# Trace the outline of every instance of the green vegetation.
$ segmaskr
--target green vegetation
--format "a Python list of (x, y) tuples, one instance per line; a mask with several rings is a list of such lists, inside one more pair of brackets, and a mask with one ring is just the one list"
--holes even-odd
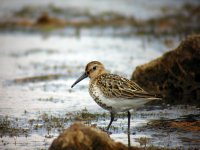
[(150, 138), (145, 137), (141, 137), (135, 140), (139, 143), (140, 143), (140, 147), (144, 146), (145, 150), (146, 149), (148, 144), (149, 144)]
[[(12, 137), (23, 136), (27, 137), (32, 133), (37, 132), (37, 133), (41, 132), (45, 133), (44, 138), (53, 138), (55, 133), (59, 133), (63, 132), (65, 128), (69, 127), (72, 122), (79, 121), (90, 126), (97, 126), (93, 122), (100, 120), (105, 120), (110, 118), (110, 117), (109, 113), (91, 113), (86, 109), (80, 110), (82, 111), (71, 113), (67, 113), (66, 115), (62, 116), (51, 115), (46, 113), (43, 113), (38, 116), (37, 119), (29, 119), (26, 123), (26, 121), (23, 123), (28, 125), (28, 130), (27, 128), (23, 128), (18, 125), (20, 121), (20, 119), (16, 118), (9, 118), (6, 116), (1, 118), (0, 121), (0, 131), (1, 137), (8, 136)], [(144, 128), (148, 130), (151, 129), (162, 130), (165, 132), (171, 132), (173, 127), (174, 128), (178, 128), (183, 127), (183, 128), (194, 130), (195, 132), (199, 132), (199, 120), (196, 124), (194, 123), (188, 122), (190, 123), (181, 122), (178, 125), (176, 120), (168, 120), (162, 119), (160, 120), (155, 120), (150, 122), (150, 123), (143, 127)], [(177, 147), (179, 148), (172, 148), (156, 147), (151, 145), (150, 138), (145, 137), (141, 137), (141, 138), (136, 139), (136, 142), (140, 143), (140, 148), (148, 150), (177, 150), (181, 148)], [(122, 125), (121, 127), (111, 126), (111, 128), (114, 132), (118, 132), (120, 130), (124, 130)], [(123, 113), (116, 116), (121, 118), (126, 117), (127, 113)], [(10, 144), (2, 140), (2, 143), (5, 145)], [(25, 115), (29, 112), (25, 111)], [(189, 115), (190, 119), (192, 115)], [(138, 131), (142, 129), (142, 127), (138, 130)], [(195, 115), (194, 117), (199, 117)], [(188, 118), (188, 116), (183, 117)], [(104, 128), (101, 130), (105, 130)], [(184, 139), (182, 140), (186, 140), (188, 139)]]
[(29, 129), (20, 127), (18, 125), (18, 119), (16, 118), (15, 120), (7, 117), (7, 116), (0, 118), (0, 135), (1, 137), (6, 136), (14, 137), (15, 135), (15, 137), (23, 135), (21, 136), (27, 136), (28, 132), (29, 134)]

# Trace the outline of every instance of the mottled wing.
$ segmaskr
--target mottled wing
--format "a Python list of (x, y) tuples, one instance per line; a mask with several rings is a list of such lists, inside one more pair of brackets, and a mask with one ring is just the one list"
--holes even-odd
[(138, 85), (134, 82), (125, 78), (121, 77), (117, 75), (109, 74), (105, 74), (100, 76), (99, 76), (97, 80), (97, 85), (105, 96), (109, 98), (123, 98), (127, 99), (140, 98), (152, 98), (155, 96), (146, 92)]

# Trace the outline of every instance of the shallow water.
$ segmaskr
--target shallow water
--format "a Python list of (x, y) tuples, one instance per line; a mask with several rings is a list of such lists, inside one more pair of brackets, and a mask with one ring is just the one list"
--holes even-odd
[[(144, 48), (143, 40), (136, 37), (123, 38), (119, 37), (105, 36), (100, 37), (92, 36), (70, 37), (54, 34), (48, 37), (44, 37), (39, 34), (31, 34), (16, 33), (14, 34), (8, 33), (0, 35), (1, 48), (0, 55), (1, 66), (0, 81), (1, 81), (0, 94), (1, 99), (0, 112), (1, 117), (7, 116), (13, 121), (17, 117), (19, 126), (25, 129), (29, 129), (31, 124), (27, 123), (32, 119), (37, 119), (44, 113), (51, 115), (63, 117), (69, 113), (76, 113), (86, 108), (91, 113), (102, 113), (106, 112), (95, 103), (89, 95), (87, 90), (88, 84), (88, 80), (83, 81), (73, 89), (69, 87), (83, 71), (86, 63), (92, 60), (99, 60), (104, 63), (107, 69), (114, 73), (122, 75), (129, 78), (132, 72), (136, 66), (147, 62), (161, 55), (166, 48), (165, 45), (159, 46), (157, 41), (148, 45), (148, 50)], [(179, 107), (168, 107), (164, 109), (158, 107), (156, 110), (141, 110), (132, 116), (131, 125), (132, 134), (131, 139), (132, 145), (139, 145), (136, 139), (143, 137), (147, 137), (151, 139), (149, 145), (176, 147), (185, 145), (175, 133), (171, 133), (170, 138), (162, 129), (159, 133), (163, 139), (158, 142), (157, 131), (153, 130), (146, 130), (140, 131), (140, 127), (145, 126), (151, 120), (159, 119), (164, 117), (170, 119), (177, 118), (183, 115), (192, 114), (198, 114), (199, 110), (191, 107), (187, 109)], [(12, 137), (2, 135), (3, 142), (0, 143), (0, 148), (18, 148), (22, 149), (31, 148), (47, 148), (51, 142), (59, 133), (55, 130), (51, 131), (51, 138), (46, 137), (48, 133), (45, 127), (39, 130), (31, 130), (26, 138), (24, 134)], [(127, 120), (125, 116), (112, 124), (118, 129), (111, 128), (111, 137), (117, 141), (127, 143), (126, 128), (127, 130)], [(36, 77), (40, 75), (49, 75), (51, 74), (63, 74), (60, 78), (53, 80), (36, 81), (14, 82), (16, 80), (24, 79), (28, 77)], [(108, 115), (106, 118), (95, 120), (89, 123), (96, 124), (100, 127), (106, 127), (109, 122)], [(63, 126), (67, 127), (74, 121), (70, 121)], [(192, 133), (192, 135), (186, 137), (194, 137)], [(40, 125), (44, 124), (41, 120)]]
[[(84, 71), (84, 67), (90, 60), (99, 60), (105, 65), (107, 69), (114, 73), (130, 78), (132, 73), (136, 66), (146, 63), (153, 59), (158, 57), (168, 50), (176, 47), (180, 41), (178, 38), (173, 38), (173, 44), (170, 48), (165, 45), (162, 38), (158, 39), (141, 36), (132, 35), (126, 35), (133, 30), (129, 27), (116, 28), (107, 27), (103, 28), (84, 28), (80, 30), (78, 35), (76, 30), (72, 28), (66, 28), (54, 31), (50, 33), (27, 32), (17, 31), (12, 32), (5, 31), (0, 33), (0, 113), (1, 125), (7, 121), (9, 127), (18, 129), (17, 134), (11, 135), (6, 132), (1, 131), (0, 144), (0, 149), (47, 149), (54, 138), (58, 136), (62, 129), (69, 127), (74, 121), (79, 120), (72, 118), (79, 112), (87, 110), (90, 114), (101, 114), (99, 118), (92, 119), (84, 123), (89, 124), (95, 124), (99, 127), (103, 128), (107, 126), (109, 122), (109, 114), (95, 103), (89, 95), (87, 88), (89, 80), (87, 79), (79, 83), (75, 88), (71, 89), (71, 85), (80, 75)], [(162, 128), (149, 128), (148, 123), (153, 120), (172, 119), (178, 119), (185, 115), (196, 114), (200, 114), (200, 109), (190, 106), (165, 106), (146, 107), (136, 112), (132, 112), (131, 125), (131, 144), (138, 146), (140, 145), (138, 141), (139, 137), (146, 137), (150, 139), (147, 143), (149, 145), (169, 147), (200, 147), (199, 142), (194, 142), (200, 139), (199, 132), (175, 131), (169, 131)], [(172, 1), (168, 1), (164, 3), (158, 1), (147, 6), (145, 1), (128, 1), (125, 3), (121, 1), (117, 1), (120, 5), (112, 6), (113, 11), (118, 11), (123, 14), (130, 15), (143, 19), (153, 17), (160, 15), (162, 11), (160, 7), (164, 5), (172, 6)], [(127, 118), (123, 116), (114, 121), (111, 130), (111, 137), (116, 140), (127, 144)], [(61, 1), (54, 4), (64, 6), (63, 3), (69, 7), (73, 7), (85, 9), (90, 8), (93, 13), (100, 11), (110, 10), (110, 8), (104, 7), (96, 8), (96, 3), (92, 1), (88, 0), (83, 7), (78, 3), (70, 1)], [(22, 6), (26, 5), (27, 1), (21, 0), (15, 5), (10, 5), (10, 1), (1, 1), (0, 10), (6, 14), (8, 10), (15, 10)], [(45, 1), (32, 1), (29, 5), (41, 4), (46, 5), (50, 3)], [(54, 127), (49, 130), (49, 118), (53, 118)], [(180, 1), (173, 2), (174, 7), (180, 7)], [(107, 1), (97, 1), (103, 6), (107, 6)], [(113, 4), (113, 0), (108, 2)], [(141, 12), (145, 9), (144, 13), (137, 13)], [(104, 112), (107, 116), (103, 116)], [(198, 115), (197, 119), (200, 119)]]

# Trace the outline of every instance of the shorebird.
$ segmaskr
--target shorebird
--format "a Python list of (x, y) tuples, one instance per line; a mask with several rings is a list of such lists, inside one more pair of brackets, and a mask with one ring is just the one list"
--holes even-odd
[(78, 83), (82, 80), (88, 77), (90, 78), (89, 87), (89, 92), (94, 101), (103, 108), (109, 111), (111, 115), (110, 114), (111, 117), (110, 122), (107, 127), (107, 131), (109, 131), (109, 129), (114, 119), (116, 113), (121, 112), (128, 112), (128, 133), (130, 133), (130, 120), (131, 114), (129, 110), (133, 109), (137, 109), (143, 106), (147, 103), (153, 100), (157, 100), (161, 98), (157, 98), (154, 94), (151, 94), (142, 89), (139, 85), (135, 83), (135, 82), (120, 76), (119, 75), (111, 74), (107, 71), (102, 63), (97, 61), (92, 61), (87, 64), (85, 68), (85, 72), (77, 79), (71, 87), (72, 88)]

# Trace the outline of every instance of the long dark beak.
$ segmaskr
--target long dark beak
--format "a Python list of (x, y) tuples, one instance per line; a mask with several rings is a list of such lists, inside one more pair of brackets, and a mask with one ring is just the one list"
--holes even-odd
[(89, 76), (85, 73), (83, 73), (74, 83), (71, 87), (72, 88), (78, 83), (84, 79), (88, 77)]

